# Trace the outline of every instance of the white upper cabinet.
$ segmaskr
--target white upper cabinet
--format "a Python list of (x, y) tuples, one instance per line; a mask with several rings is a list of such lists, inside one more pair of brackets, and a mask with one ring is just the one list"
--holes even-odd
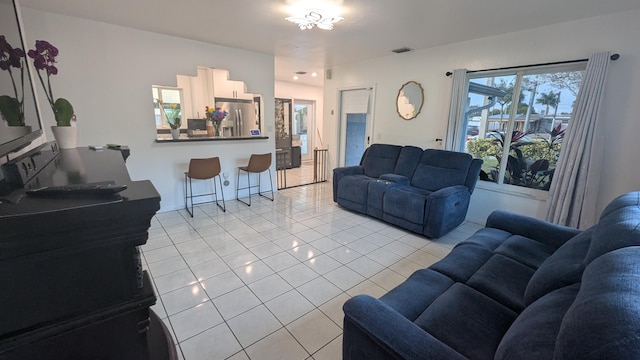
[(254, 95), (246, 92), (246, 87), (244, 82), (242, 81), (229, 80), (229, 73), (227, 70), (217, 69), (209, 69), (213, 74), (213, 90), (215, 98), (242, 99), (253, 100)]

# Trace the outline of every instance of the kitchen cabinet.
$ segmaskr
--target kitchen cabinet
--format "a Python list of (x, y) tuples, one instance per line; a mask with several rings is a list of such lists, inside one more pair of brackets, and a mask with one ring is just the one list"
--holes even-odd
[(216, 98), (238, 99), (247, 100), (253, 100), (254, 95), (246, 92), (246, 87), (244, 81), (229, 80), (229, 73), (227, 70), (217, 69), (209, 69), (213, 75), (213, 93)]

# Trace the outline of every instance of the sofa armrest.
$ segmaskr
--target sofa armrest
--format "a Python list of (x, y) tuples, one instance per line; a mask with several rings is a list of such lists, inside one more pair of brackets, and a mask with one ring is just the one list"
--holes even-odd
[(346, 167), (341, 167), (333, 169), (333, 201), (337, 203), (337, 194), (338, 184), (340, 180), (344, 177), (352, 175), (359, 175), (364, 174), (364, 168), (361, 166), (350, 166)]
[(402, 175), (394, 174), (382, 174), (379, 179), (387, 181), (392, 182), (398, 185), (410, 185), (410, 182), (408, 177)]
[(470, 193), (468, 188), (463, 185), (457, 185), (440, 189), (432, 193), (427, 197), (425, 213), (424, 228), (424, 235), (431, 238), (437, 238), (449, 232), (462, 223), (465, 219), (470, 201)]
[(344, 313), (343, 358), (347, 360), (358, 359), (380, 359), (384, 358), (409, 359), (448, 359), (453, 360), (466, 358), (444, 343), (440, 341), (383, 302), (368, 295), (358, 295), (347, 301), (343, 306)]
[(520, 235), (557, 248), (564, 244), (568, 240), (582, 232), (582, 230), (560, 225), (518, 214), (501, 210), (496, 210), (489, 215), (485, 226), (506, 231), (512, 234)]

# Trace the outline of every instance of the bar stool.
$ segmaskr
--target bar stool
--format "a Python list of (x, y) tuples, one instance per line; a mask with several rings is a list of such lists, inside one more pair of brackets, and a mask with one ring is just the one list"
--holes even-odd
[[(264, 154), (252, 154), (250, 157), (248, 166), (238, 167), (238, 176), (236, 190), (236, 199), (241, 202), (251, 207), (251, 188), (258, 187), (258, 194), (272, 201), (273, 201), (273, 186), (270, 169), (272, 158), (272, 153), (268, 153)], [(269, 178), (271, 186), (270, 188), (271, 198), (261, 192), (261, 181), (260, 183), (261, 173), (267, 171), (269, 172)], [(239, 181), (240, 183), (240, 172), (242, 171), (246, 172), (248, 185), (249, 186), (240, 188)], [(243, 190), (248, 189), (249, 196), (248, 194), (249, 201), (247, 203), (239, 198), (239, 190)], [(250, 173), (258, 173), (258, 185), (251, 185), (250, 180)]]
[[(220, 176), (221, 169), (220, 162), (218, 157), (200, 159), (196, 158), (190, 160), (188, 171), (184, 173), (185, 175), (185, 208), (192, 218), (193, 216), (193, 198), (198, 197), (214, 195), (216, 205), (226, 213), (226, 203), (225, 205), (222, 183)], [(213, 192), (204, 194), (200, 194), (194, 195), (192, 188), (192, 179), (203, 180), (213, 179)], [(222, 205), (218, 202), (216, 183), (216, 176), (220, 181), (220, 187), (222, 198)], [(189, 198), (191, 201), (191, 206), (189, 209)]]

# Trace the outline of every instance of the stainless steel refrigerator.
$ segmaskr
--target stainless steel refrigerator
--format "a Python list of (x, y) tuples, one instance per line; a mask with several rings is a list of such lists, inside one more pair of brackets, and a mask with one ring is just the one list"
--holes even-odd
[(228, 113), (227, 117), (221, 123), (221, 133), (223, 137), (239, 136), (243, 137), (247, 137), (251, 136), (250, 130), (255, 129), (260, 129), (259, 113), (255, 102), (251, 100), (229, 99), (218, 98), (216, 101), (215, 106)]

